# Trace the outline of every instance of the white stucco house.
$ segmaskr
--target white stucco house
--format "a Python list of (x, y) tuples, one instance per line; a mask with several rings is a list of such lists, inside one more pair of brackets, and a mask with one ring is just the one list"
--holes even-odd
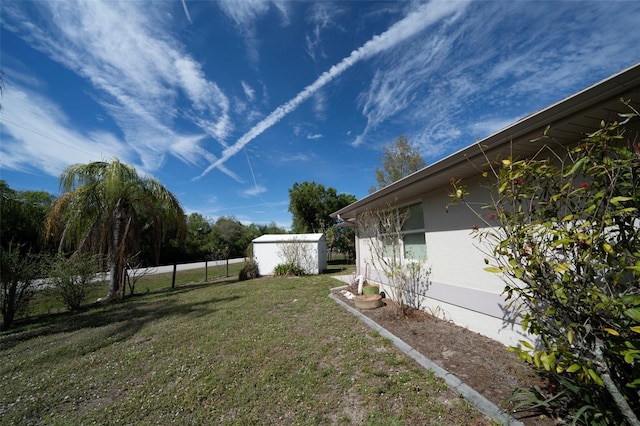
[(253, 252), (261, 275), (274, 275), (274, 269), (277, 265), (293, 261), (297, 263), (309, 274), (319, 274), (327, 269), (327, 253), (326, 240), (323, 233), (314, 233), (310, 234), (265, 234), (253, 240)]
[[(473, 198), (468, 201), (486, 204), (490, 199), (480, 170), (487, 163), (477, 144), (483, 145), (488, 158), (508, 157), (525, 158), (533, 156), (545, 142), (532, 142), (550, 125), (549, 136), (563, 145), (575, 144), (587, 134), (598, 129), (601, 121), (619, 120), (618, 112), (629, 112), (619, 99), (631, 100), (636, 109), (640, 107), (640, 63), (631, 67), (563, 100), (518, 121), (492, 135), (367, 196), (332, 214), (346, 226), (355, 226), (359, 217), (369, 211), (393, 206), (408, 209), (410, 216), (403, 231), (403, 257), (424, 259), (430, 274), (427, 286), (422, 287), (414, 302), (420, 308), (508, 345), (517, 345), (520, 339), (530, 339), (522, 334), (521, 326), (513, 321), (502, 293), (504, 283), (499, 276), (485, 271), (485, 257), (471, 231), (474, 226), (483, 226), (474, 214), (462, 205), (445, 208), (450, 201), (450, 178), (463, 179)], [(380, 270), (376, 270), (367, 236), (356, 230), (356, 259), (357, 273), (364, 275), (367, 280), (379, 283), (389, 294), (393, 294)]]

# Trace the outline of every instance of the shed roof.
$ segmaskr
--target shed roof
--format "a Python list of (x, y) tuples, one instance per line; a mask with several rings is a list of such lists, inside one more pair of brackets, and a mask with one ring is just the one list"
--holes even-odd
[[(629, 68), (543, 109), (519, 120), (507, 127), (491, 135), (365, 197), (331, 214), (347, 222), (352, 222), (359, 211), (382, 207), (390, 203), (417, 197), (433, 189), (449, 185), (450, 178), (462, 179), (477, 175), (480, 169), (486, 166), (486, 160), (478, 145), (482, 145), (488, 158), (497, 158), (499, 154), (509, 149), (509, 156), (517, 158), (525, 158), (535, 155), (547, 141), (531, 142), (542, 134), (548, 125), (550, 128), (548, 135), (560, 144), (568, 145), (584, 138), (585, 134), (596, 130), (602, 120), (611, 121), (620, 119), (618, 114), (630, 112), (620, 99), (629, 100), (637, 108), (640, 103), (640, 62)], [(638, 120), (635, 124), (640, 131)]]
[(309, 234), (265, 234), (252, 240), (253, 243), (260, 243), (295, 242), (315, 242), (319, 241), (324, 238), (324, 233), (311, 233)]

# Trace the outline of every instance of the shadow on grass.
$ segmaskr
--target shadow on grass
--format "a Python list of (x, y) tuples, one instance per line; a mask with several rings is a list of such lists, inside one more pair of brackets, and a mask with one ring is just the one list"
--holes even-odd
[(218, 287), (233, 284), (238, 282), (237, 278), (229, 277), (223, 280), (218, 280), (214, 282), (196, 282), (180, 284), (177, 285), (173, 288), (169, 286), (154, 289), (149, 291), (143, 292), (137, 287), (137, 291), (133, 296), (127, 295), (125, 299), (141, 297), (142, 296), (146, 296), (146, 297), (171, 295), (184, 293), (210, 287)]
[(331, 260), (327, 262), (327, 268), (323, 272), (323, 274), (333, 274), (340, 273), (346, 271), (355, 271), (355, 263), (349, 263), (344, 260), (337, 259), (339, 260)]
[(139, 295), (108, 303), (97, 303), (78, 311), (44, 315), (34, 318), (23, 320), (15, 324), (13, 328), (0, 334), (0, 348), (8, 349), (22, 342), (43, 336), (61, 333), (69, 333), (88, 328), (99, 330), (100, 338), (80, 350), (82, 355), (114, 343), (125, 341), (134, 335), (146, 324), (164, 318), (180, 316), (200, 317), (217, 311), (211, 305), (237, 300), (241, 297), (236, 295), (227, 297), (206, 299), (190, 303), (184, 303), (177, 300), (172, 296), (204, 288), (224, 286), (237, 282), (231, 279), (220, 282), (191, 284), (184, 284), (175, 288), (157, 290), (148, 294)]

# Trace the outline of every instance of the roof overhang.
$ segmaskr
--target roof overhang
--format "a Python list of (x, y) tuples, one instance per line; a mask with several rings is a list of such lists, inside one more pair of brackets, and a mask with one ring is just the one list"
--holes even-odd
[[(486, 158), (495, 159), (500, 157), (525, 158), (533, 156), (550, 140), (565, 146), (582, 140), (586, 134), (598, 129), (602, 120), (609, 122), (620, 119), (619, 114), (630, 112), (621, 100), (629, 100), (637, 109), (640, 104), (640, 63), (631, 67), (546, 108), (519, 120), (504, 129), (442, 159), (335, 212), (331, 216), (346, 222), (353, 222), (358, 212), (382, 207), (398, 202), (418, 197), (429, 191), (449, 184), (451, 178), (464, 179), (479, 174), (479, 170), (487, 165)], [(548, 127), (549, 139), (536, 141)], [(636, 130), (640, 131), (640, 124), (637, 120), (634, 124)]]

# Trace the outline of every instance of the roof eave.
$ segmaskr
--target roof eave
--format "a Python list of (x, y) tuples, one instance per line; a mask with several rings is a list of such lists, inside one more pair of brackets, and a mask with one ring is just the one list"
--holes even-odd
[(391, 201), (391, 195), (409, 186), (445, 171), (454, 172), (456, 168), (485, 157), (483, 153), (477, 146), (482, 145), (486, 154), (498, 151), (514, 142), (522, 142), (523, 137), (531, 137), (535, 132), (540, 132), (553, 123), (564, 120), (586, 109), (591, 108), (614, 97), (620, 96), (629, 90), (640, 85), (640, 62), (626, 69), (579, 92), (519, 120), (507, 127), (434, 163), (359, 200), (331, 214), (335, 218), (339, 216), (345, 218), (353, 217), (357, 211), (367, 206), (376, 206)]

